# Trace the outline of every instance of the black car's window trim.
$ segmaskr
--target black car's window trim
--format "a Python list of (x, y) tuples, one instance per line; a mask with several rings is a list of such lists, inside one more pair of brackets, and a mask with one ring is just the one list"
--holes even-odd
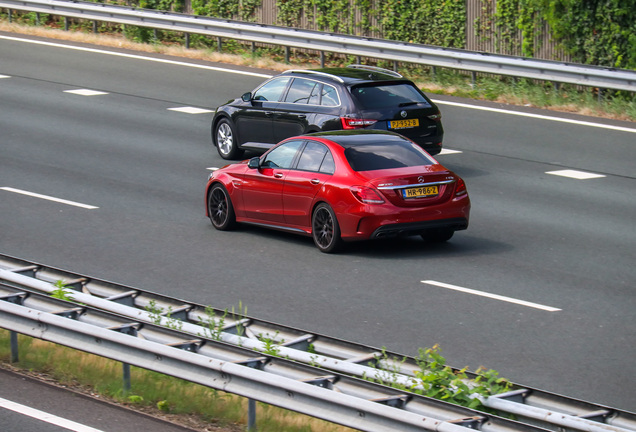
[[(271, 79), (259, 87), (253, 92), (253, 96), (252, 100), (259, 102), (278, 102), (283, 99), (286, 95), (291, 81), (291, 77), (286, 76), (280, 77), (280, 76)], [(284, 86), (277, 99), (276, 100), (272, 100), (264, 98), (262, 99), (258, 99), (258, 93), (264, 88), (270, 84), (279, 82), (284, 81)]]
[[(341, 99), (337, 87), (333, 85), (308, 78), (302, 77), (292, 77), (293, 79), (288, 85), (279, 101), (283, 103), (299, 105), (319, 106), (332, 107), (337, 107), (341, 106)], [(306, 103), (290, 101), (285, 100), (287, 99), (292, 88), (295, 80), (301, 80), (318, 84), (319, 86), (318, 90), (319, 94), (318, 103)], [(325, 86), (332, 90), (328, 93), (336, 96), (328, 99), (334, 102), (334, 104), (326, 104), (322, 102), (325, 100)], [(312, 93), (307, 97), (311, 98)]]

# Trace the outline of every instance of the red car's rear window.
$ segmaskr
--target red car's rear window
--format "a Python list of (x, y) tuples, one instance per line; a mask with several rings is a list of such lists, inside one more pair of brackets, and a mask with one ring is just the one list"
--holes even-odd
[(348, 162), (352, 169), (356, 171), (365, 171), (417, 166), (428, 165), (436, 163), (429, 155), (416, 145), (406, 142), (393, 142), (364, 144), (347, 147), (344, 152)]

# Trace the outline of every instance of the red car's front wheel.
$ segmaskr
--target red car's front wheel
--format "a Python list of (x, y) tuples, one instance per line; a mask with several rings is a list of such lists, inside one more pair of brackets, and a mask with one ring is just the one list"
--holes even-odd
[(224, 186), (220, 184), (215, 184), (210, 190), (208, 197), (208, 215), (214, 227), (219, 230), (228, 230), (233, 228), (236, 224), (236, 219), (232, 203), (228, 193)]

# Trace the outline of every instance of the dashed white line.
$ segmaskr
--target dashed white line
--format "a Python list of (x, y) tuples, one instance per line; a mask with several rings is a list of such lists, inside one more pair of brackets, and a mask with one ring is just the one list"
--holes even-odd
[(443, 148), (439, 154), (440, 155), (456, 154), (460, 154), (463, 153), (462, 151)]
[(85, 425), (42, 411), (1, 398), (0, 399), (0, 407), (34, 418), (41, 421), (61, 427), (74, 432), (102, 432), (101, 430)]
[(550, 171), (545, 173), (547, 174), (561, 176), (580, 180), (600, 178), (607, 177), (604, 175), (586, 172), (575, 170), (559, 170), (557, 171)]
[(0, 73), (0, 79), (6, 78), (10, 78), (10, 76), (5, 75), (1, 75)]
[(187, 107), (182, 107), (168, 108), (168, 110), (172, 111), (181, 112), (189, 114), (200, 114), (209, 113), (213, 112), (213, 111), (206, 109), (199, 108), (186, 106)]
[(98, 209), (99, 207), (94, 206), (67, 200), (45, 195), (35, 193), (23, 190), (13, 188), (9, 187), (0, 187), (0, 190), (11, 192), (33, 197), (47, 200), (64, 204), (78, 207), (86, 209)]
[(105, 95), (109, 93), (104, 92), (87, 89), (76, 89), (74, 90), (66, 90), (63, 92), (67, 93), (84, 96), (90, 96)]
[(466, 293), (480, 296), (498, 300), (534, 308), (551, 312), (560, 311), (561, 309), (553, 307), (530, 302), (509, 297), (499, 295), (453, 285), (431, 280), (423, 280), (422, 283)]

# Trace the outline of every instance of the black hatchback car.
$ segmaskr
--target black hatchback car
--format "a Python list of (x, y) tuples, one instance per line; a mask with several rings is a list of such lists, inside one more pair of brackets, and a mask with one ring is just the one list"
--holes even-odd
[(265, 151), (285, 138), (321, 131), (359, 129), (374, 129), (394, 131), (412, 140), (434, 156), (442, 150), (443, 129), (439, 109), (413, 82), (390, 70), (362, 65), (351, 65), (344, 68), (326, 68), (311, 70), (289, 70), (270, 78), (253, 91), (243, 94), (241, 98), (230, 101), (216, 109), (211, 125), (212, 141), (223, 159), (239, 159), (245, 149)]

